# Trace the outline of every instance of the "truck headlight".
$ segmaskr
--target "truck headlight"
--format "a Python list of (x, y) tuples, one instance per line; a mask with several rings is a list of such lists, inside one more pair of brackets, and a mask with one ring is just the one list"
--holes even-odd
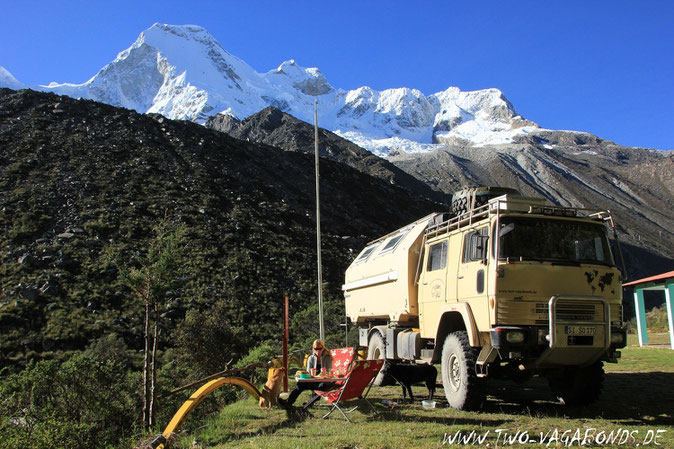
[(510, 343), (517, 344), (523, 343), (525, 338), (525, 336), (524, 332), (520, 331), (508, 331), (506, 334), (506, 341)]
[[(505, 346), (520, 345), (524, 344), (527, 339), (527, 334), (528, 330), (519, 327), (507, 326), (499, 327), (491, 329), (491, 337), (492, 345), (497, 348), (503, 347)], [(532, 338), (536, 338), (533, 335)]]

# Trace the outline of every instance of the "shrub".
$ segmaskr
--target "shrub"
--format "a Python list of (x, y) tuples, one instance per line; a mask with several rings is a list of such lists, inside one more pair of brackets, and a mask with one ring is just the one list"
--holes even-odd
[(196, 310), (191, 310), (186, 313), (185, 319), (178, 328), (177, 346), (183, 357), (192, 364), (199, 368), (198, 374), (203, 376), (213, 374), (223, 370), (233, 362), (239, 360), (248, 350), (247, 333), (244, 329), (230, 326), (230, 321), (226, 310), (222, 305), (216, 304), (215, 306), (203, 312)]
[[(655, 307), (646, 313), (646, 325), (649, 332), (659, 333), (662, 332), (668, 332), (669, 327), (667, 315), (666, 304), (663, 304), (659, 307)], [(627, 323), (627, 331), (631, 334), (636, 334), (637, 330), (636, 317), (632, 317)]]
[[(267, 340), (250, 350), (247, 355), (242, 358), (235, 366), (241, 368), (245, 367), (251, 364), (258, 363), (267, 363), (280, 356), (282, 352), (281, 342), (276, 342), (272, 340)], [(256, 385), (266, 382), (268, 368), (261, 367), (247, 373), (247, 380)]]
[(122, 365), (110, 360), (101, 360), (89, 353), (78, 353), (65, 362), (52, 361), (31, 362), (23, 372), (7, 377), (0, 386), (0, 433), (3, 437), (0, 441), (0, 448), (34, 447), (47, 448), (69, 448), (98, 447), (116, 444), (131, 437), (139, 408), (138, 399), (135, 394), (137, 380), (127, 375)]

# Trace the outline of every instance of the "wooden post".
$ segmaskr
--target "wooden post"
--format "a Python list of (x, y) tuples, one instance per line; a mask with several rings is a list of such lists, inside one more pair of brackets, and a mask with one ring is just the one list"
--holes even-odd
[(283, 391), (288, 393), (288, 352), (289, 330), (289, 299), (286, 294), (284, 297), (284, 320), (283, 343), (283, 366), (285, 370), (285, 373), (283, 385)]

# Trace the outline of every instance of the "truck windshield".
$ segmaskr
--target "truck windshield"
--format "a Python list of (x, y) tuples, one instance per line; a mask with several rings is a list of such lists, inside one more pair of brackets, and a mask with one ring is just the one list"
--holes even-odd
[(585, 263), (609, 265), (614, 265), (604, 226), (600, 224), (551, 219), (503, 217), (500, 222), (499, 239), (499, 259), (548, 261), (563, 263)]

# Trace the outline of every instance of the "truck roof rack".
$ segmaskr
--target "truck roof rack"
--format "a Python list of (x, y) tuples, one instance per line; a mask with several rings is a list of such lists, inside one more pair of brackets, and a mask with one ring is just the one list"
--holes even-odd
[[(542, 198), (528, 197), (506, 194), (501, 196), (492, 198), (485, 204), (439, 222), (431, 222), (425, 232), (425, 239), (432, 238), (465, 227), (471, 226), (496, 214), (511, 213), (532, 214), (565, 217), (578, 217), (592, 219), (599, 221), (611, 221), (610, 211), (597, 211), (593, 209), (567, 207), (550, 205)], [(439, 213), (435, 216), (448, 215)]]

